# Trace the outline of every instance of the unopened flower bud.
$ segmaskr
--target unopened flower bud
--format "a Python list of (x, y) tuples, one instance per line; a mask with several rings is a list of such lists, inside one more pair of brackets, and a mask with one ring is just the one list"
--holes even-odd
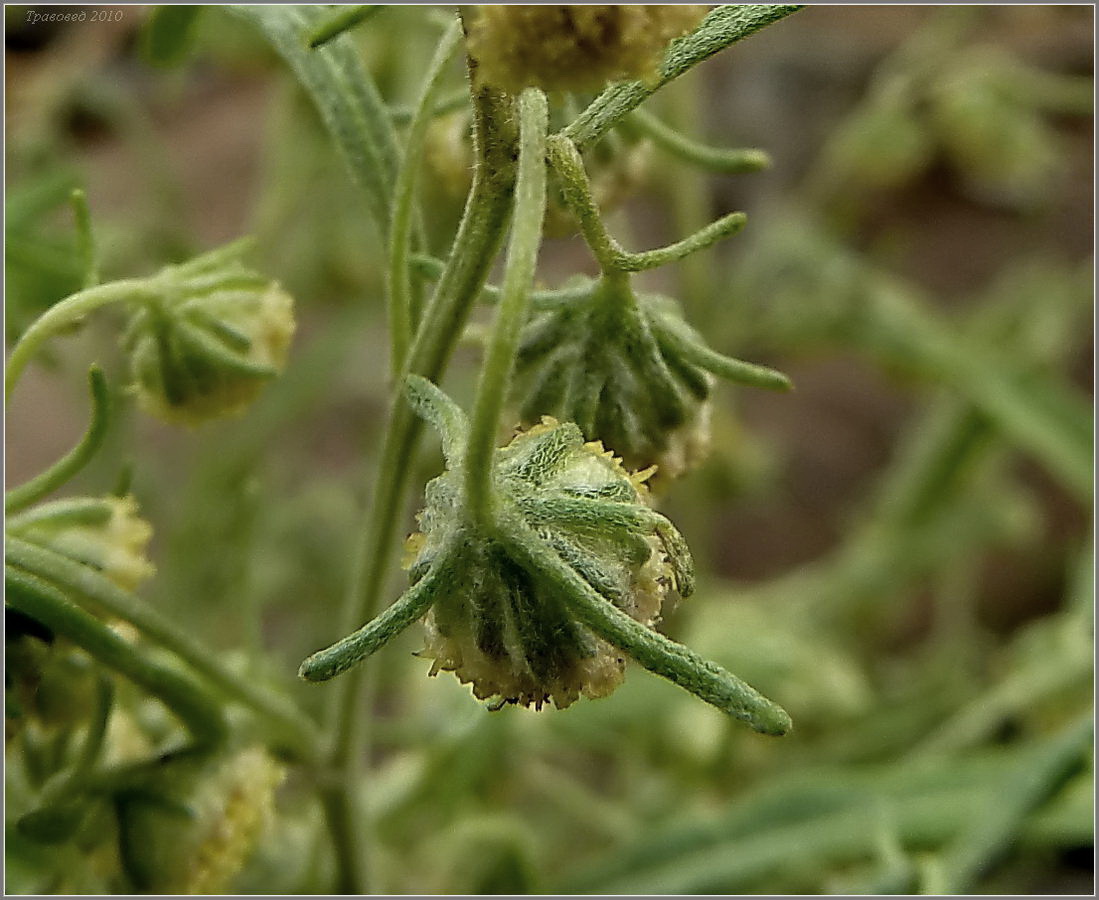
[[(414, 584), (448, 553), (448, 578), (441, 579), (425, 621), (427, 638), (420, 655), (433, 659), (430, 674), (450, 670), (480, 698), (538, 708), (548, 701), (563, 709), (580, 697), (598, 698), (610, 694), (624, 679), (625, 653), (598, 637), (577, 619), (565, 601), (524, 563), (466, 520), (461, 501), (461, 466), (431, 481), (426, 492), (427, 505), (418, 518), (422, 531), (409, 538), (407, 559)], [(547, 418), (533, 428), (519, 432), (507, 446), (497, 451), (495, 488), (499, 504), (528, 523), (541, 540), (604, 598), (645, 626), (658, 622), (664, 601), (674, 588), (684, 595), (691, 592), (689, 553), (673, 527), (646, 506), (645, 473), (632, 474), (599, 443), (585, 443), (577, 426)]]
[[(410, 404), (440, 431), (448, 469), (426, 486), (426, 504), (418, 519), (422, 531), (410, 538), (406, 552), (412, 586), (386, 610), (349, 635), (304, 659), (298, 674), (309, 682), (330, 680), (368, 657), (419, 618), (425, 617), (428, 638), (421, 655), (434, 659), (431, 674), (448, 669), (496, 709), (508, 703), (541, 708), (547, 701), (562, 709), (581, 697), (604, 697), (622, 682), (626, 656), (766, 734), (785, 734), (791, 723), (785, 711), (725, 670), (653, 629), (672, 590), (686, 598), (694, 589), (693, 561), (683, 537), (667, 519), (649, 507), (644, 482), (652, 470), (631, 474), (600, 442), (585, 442), (578, 426), (547, 418), (494, 452), (488, 471), (465, 468), (483, 463), (471, 451), (469, 423), (463, 411), (436, 386), (418, 375), (405, 379)], [(490, 478), (483, 502), (471, 503), (470, 484), (483, 473)]]
[(209, 754), (201, 751), (184, 751), (137, 773), (116, 798), (121, 849), (136, 890), (159, 893), (215, 894), (228, 892), (234, 877), (243, 869), (274, 813), (274, 794), (285, 772), (261, 747), (252, 747), (232, 753)]
[(257, 395), (266, 382), (281, 372), (295, 327), (292, 298), (275, 283), (235, 262), (209, 270), (192, 270), (186, 265), (166, 270), (157, 280), (164, 292), (137, 307), (123, 341), (130, 354), (133, 387), (140, 405), (149, 413), (170, 422), (194, 425), (218, 417), (241, 412)]
[(1025, 204), (1041, 201), (1057, 178), (1061, 155), (1057, 135), (1041, 113), (1014, 84), (1026, 79), (1026, 73), (1015, 71), (1010, 60), (994, 52), (976, 52), (937, 79), (929, 99), (929, 119), (947, 156), (975, 190), (987, 197), (996, 197)]
[(80, 726), (91, 714), (94, 703), (96, 676), (86, 657), (66, 642), (56, 640), (50, 629), (10, 607), (5, 610), (5, 648), (6, 656), (5, 689), (6, 739), (11, 740), (30, 724), (46, 732)]
[(534, 423), (547, 414), (576, 422), (587, 439), (599, 439), (621, 456), (627, 466), (641, 469), (656, 464), (662, 478), (675, 477), (703, 457), (708, 445), (708, 399), (714, 378), (684, 351), (683, 343), (701, 343), (701, 338), (684, 322), (674, 301), (658, 296), (621, 297), (597, 282), (586, 297), (535, 315), (525, 329), (517, 360), (521, 421)]
[(608, 80), (635, 79), (654, 80), (668, 42), (694, 28), (707, 10), (705, 6), (643, 5), (505, 5), (480, 7), (470, 27), (469, 48), (478, 65), (479, 80), (515, 94), (526, 86), (536, 86), (546, 90), (599, 90)]
[(139, 516), (136, 500), (131, 496), (108, 496), (99, 498), (76, 498), (44, 503), (14, 518), (8, 524), (8, 531), (14, 535), (50, 549), (99, 572), (125, 590), (132, 591), (155, 573), (155, 568), (146, 557), (146, 549), (152, 534), (152, 526)]

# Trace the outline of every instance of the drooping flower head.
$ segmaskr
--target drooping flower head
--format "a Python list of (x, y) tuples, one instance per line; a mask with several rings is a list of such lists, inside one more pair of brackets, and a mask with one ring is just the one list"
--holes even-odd
[(716, 374), (743, 383), (782, 388), (790, 384), (780, 373), (726, 357), (709, 349), (701, 335), (685, 321), (675, 300), (658, 295), (634, 294), (628, 286), (599, 280), (576, 292), (568, 301), (536, 312), (526, 325), (516, 363), (520, 415), (523, 423), (532, 423), (547, 414), (576, 422), (585, 437), (613, 447), (628, 467), (643, 468), (656, 464), (661, 479), (674, 478), (700, 461), (709, 449), (709, 398)]
[(211, 894), (227, 892), (273, 818), (275, 792), (286, 772), (262, 747), (254, 746), (237, 750), (183, 751), (135, 772), (115, 798), (121, 852), (126, 856), (129, 872), (138, 890), (162, 893)]
[(275, 283), (234, 260), (209, 264), (201, 257), (189, 263), (165, 270), (155, 281), (162, 290), (137, 307), (122, 341), (129, 354), (134, 388), (139, 404), (150, 414), (170, 422), (195, 425), (217, 417), (239, 413), (253, 401), (263, 386), (282, 370), (295, 328), (292, 298)]
[[(427, 505), (418, 518), (422, 529), (407, 542), (412, 581), (425, 577), (437, 561), (449, 552), (449, 578), (436, 589), (434, 602), (425, 620), (426, 640), (420, 655), (433, 659), (431, 674), (445, 669), (471, 685), (476, 697), (540, 708), (547, 700), (563, 709), (582, 696), (594, 698), (609, 695), (624, 678), (625, 656), (578, 621), (558, 591), (498, 541), (484, 539), (464, 521), (461, 503), (461, 466), (436, 478), (427, 488)], [(540, 424), (520, 432), (496, 454), (496, 497), (601, 595), (643, 625), (657, 622), (664, 602), (673, 590), (690, 593), (690, 560), (681, 541), (667, 542), (638, 518), (626, 525), (630, 513), (656, 516), (646, 505), (645, 473), (633, 474), (600, 443), (586, 443), (576, 425), (545, 417)]]
[(693, 563), (685, 541), (671, 523), (649, 506), (645, 480), (651, 472), (631, 473), (601, 443), (585, 442), (578, 426), (547, 418), (493, 453), (488, 505), (474, 508), (468, 501), (465, 462), (469, 425), (462, 410), (428, 380), (412, 375), (405, 382), (410, 404), (441, 432), (447, 470), (428, 484), (419, 527), (407, 547), (411, 587), (386, 610), (354, 632), (304, 660), (298, 674), (307, 681), (326, 681), (351, 668), (419, 619), (425, 618), (427, 635), (422, 655), (433, 659), (432, 674), (448, 669), (496, 708), (508, 704), (567, 707), (580, 697), (604, 697), (622, 682), (627, 656), (767, 734), (784, 734), (790, 725), (788, 714), (727, 671), (658, 633), (653, 627), (672, 591), (686, 597), (693, 592)]

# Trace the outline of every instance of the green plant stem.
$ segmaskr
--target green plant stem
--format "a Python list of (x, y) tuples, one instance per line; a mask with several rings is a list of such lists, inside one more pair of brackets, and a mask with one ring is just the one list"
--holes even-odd
[(564, 200), (576, 218), (584, 238), (604, 273), (617, 271), (616, 259), (624, 252), (607, 231), (594, 198), (579, 150), (573, 141), (563, 135), (551, 135), (547, 141), (548, 159), (559, 177)]
[(1074, 686), (1082, 686), (1090, 680), (1092, 673), (1092, 652), (1090, 636), (1081, 632), (1074, 643), (1062, 642), (1057, 654), (1035, 660), (1006, 674), (1003, 679), (960, 709), (916, 744), (909, 753), (910, 758), (919, 759), (948, 756), (977, 745), (995, 732), (996, 728), (1013, 717), (1032, 709)]
[(883, 284), (871, 309), (873, 314), (872, 333), (885, 344), (883, 352), (947, 384), (966, 397), (1019, 444), (1037, 458), (1080, 499), (1090, 501), (1092, 489), (1093, 442), (1087, 404), (1073, 390), (1052, 379), (1031, 376), (1008, 359), (976, 343), (959, 338), (949, 327), (924, 311), (914, 298)]
[(459, 466), (468, 433), (469, 423), (464, 411), (448, 396), (433, 383), (417, 375), (409, 375), (405, 382), (405, 396), (413, 411), (423, 420), (429, 422), (440, 436), (444, 457), (449, 468)]
[(500, 301), (481, 371), (464, 460), (465, 500), (473, 522), (484, 524), (492, 519), (492, 480), (497, 428), (514, 364), (520, 333), (527, 316), (529, 296), (542, 235), (546, 190), (545, 152), (548, 108), (545, 95), (535, 88), (528, 88), (519, 96), (520, 145), (514, 216)]
[(89, 313), (103, 306), (114, 303), (141, 301), (156, 293), (154, 279), (147, 278), (116, 281), (77, 292), (62, 300), (44, 312), (24, 333), (9, 356), (5, 374), (5, 400), (9, 399), (14, 388), (30, 360), (45, 341)]
[(100, 672), (97, 678), (95, 708), (76, 760), (70, 769), (45, 784), (36, 799), (36, 809), (21, 816), (16, 825), (19, 830), (34, 829), (36, 820), (41, 823), (45, 820), (55, 819), (58, 811), (63, 810), (66, 803), (85, 794), (91, 786), (102, 782), (106, 773), (96, 765), (101, 757), (113, 707), (114, 697), (113, 675), (105, 672)]
[[(456, 345), (473, 301), (479, 296), (499, 248), (508, 219), (515, 168), (515, 143), (510, 102), (505, 96), (483, 87), (473, 95), (475, 172), (469, 198), (443, 273), (437, 284), (411, 349), (408, 370), (437, 382)], [(409, 483), (420, 427), (418, 419), (396, 389), (389, 410), (368, 518), (357, 549), (340, 631), (345, 634), (376, 615), (394, 553), (401, 505)], [(333, 742), (327, 758), (333, 778), (320, 789), (337, 859), (337, 890), (347, 893), (367, 893), (369, 886), (364, 857), (365, 848), (354, 795), (365, 747), (365, 726), (368, 713), (364, 706), (370, 662), (351, 670), (333, 686)]]
[(665, 124), (658, 118), (642, 109), (636, 109), (625, 121), (626, 126), (638, 134), (648, 138), (657, 146), (683, 161), (710, 171), (726, 174), (734, 174), (754, 172), (768, 168), (771, 163), (769, 155), (760, 149), (729, 149), (709, 146), (688, 137)]
[(5, 493), (5, 515), (10, 515), (32, 504), (68, 481), (87, 464), (102, 444), (109, 422), (109, 398), (106, 382), (102, 372), (96, 365), (89, 370), (89, 385), (92, 401), (92, 417), (88, 428), (78, 444), (60, 460), (48, 469), (25, 483)]
[(548, 140), (549, 160), (560, 177), (564, 198), (577, 220), (584, 237), (605, 275), (627, 272), (636, 272), (654, 268), (679, 260), (710, 247), (719, 240), (740, 230), (748, 220), (742, 212), (731, 213), (705, 226), (683, 240), (661, 248), (636, 253), (625, 251), (607, 231), (595, 200), (579, 151), (572, 141), (560, 135), (553, 135)]
[(76, 603), (86, 602), (92, 609), (121, 619), (132, 625), (150, 640), (173, 653), (224, 694), (258, 713), (284, 738), (299, 757), (310, 760), (316, 757), (315, 726), (290, 702), (257, 686), (247, 678), (226, 668), (214, 652), (189, 636), (187, 632), (168, 620), (138, 597), (125, 591), (97, 572), (60, 554), (9, 534), (6, 539), (6, 555), (9, 562), (64, 591)]
[(74, 766), (74, 776), (79, 777), (93, 770), (101, 755), (110, 720), (114, 699), (114, 686), (110, 677), (101, 674), (97, 680), (95, 708), (92, 720), (89, 725), (77, 760)]
[(605, 90), (562, 132), (581, 148), (596, 141), (662, 86), (726, 47), (801, 9), (799, 5), (747, 5), (733, 4), (718, 7), (709, 13), (695, 31), (673, 42), (660, 67), (657, 79), (653, 82), (632, 81), (616, 83)]
[(634, 272), (656, 268), (685, 258), (708, 248), (720, 240), (741, 230), (747, 222), (747, 216), (741, 212), (732, 212), (703, 227), (685, 239), (658, 249), (633, 253), (620, 250), (616, 255), (615, 263), (621, 271)]
[(434, 101), (444, 82), (446, 67), (461, 38), (461, 28), (455, 21), (443, 36), (429, 65), (423, 88), (415, 110), (396, 184), (389, 240), (388, 269), (388, 293), (392, 375), (396, 380), (404, 370), (411, 342), (412, 331), (419, 317), (419, 310), (414, 308), (414, 296), (411, 285), (409, 264), (414, 220), (416, 179), (422, 160), (425, 139), (433, 113)]
[(105, 624), (68, 600), (57, 587), (10, 564), (5, 571), (6, 601), (16, 609), (40, 622), (54, 632), (71, 640), (104, 666), (118, 672), (162, 701), (181, 721), (198, 744), (215, 745), (224, 741), (228, 731), (220, 705), (207, 692), (202, 684), (188, 675), (147, 659), (139, 649), (127, 642)]
[[(529, 303), (532, 310), (541, 311), (555, 309), (583, 299), (589, 296), (592, 290), (592, 283), (585, 279), (576, 286), (553, 289), (531, 291)], [(438, 279), (445, 268), (445, 262), (423, 254), (413, 254), (410, 259), (411, 266), (420, 274), (430, 279)], [(486, 283), (482, 288), (480, 299), (488, 303), (497, 303), (500, 299), (500, 287)]]
[[(469, 100), (468, 88), (447, 95), (436, 101), (429, 113), (429, 118), (437, 118), (459, 110), (468, 108)], [(401, 126), (410, 124), (416, 114), (416, 109), (406, 106), (392, 106), (389, 110), (389, 114), (395, 125)]]

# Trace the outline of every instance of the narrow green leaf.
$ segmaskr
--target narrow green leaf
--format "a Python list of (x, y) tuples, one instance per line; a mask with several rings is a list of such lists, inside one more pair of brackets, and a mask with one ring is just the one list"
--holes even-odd
[(711, 11), (695, 31), (673, 42), (659, 70), (659, 78), (653, 83), (630, 81), (613, 84), (599, 95), (563, 133), (579, 147), (593, 143), (662, 86), (726, 47), (801, 9), (799, 5), (760, 5), (731, 4), (718, 7)]
[(381, 233), (386, 236), (389, 230), (398, 156), (398, 148), (394, 128), (387, 108), (359, 57), (355, 43), (344, 33), (314, 50), (309, 49), (307, 40), (327, 13), (317, 6), (228, 6), (229, 11), (244, 18), (254, 25), (288, 64), (317, 107), (323, 121), (356, 181), (367, 193), (372, 215)]

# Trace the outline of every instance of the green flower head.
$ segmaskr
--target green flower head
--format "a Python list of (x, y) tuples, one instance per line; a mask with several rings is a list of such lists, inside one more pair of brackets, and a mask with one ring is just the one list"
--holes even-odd
[[(449, 470), (427, 486), (427, 506), (418, 518), (422, 529), (408, 540), (410, 575), (416, 584), (443, 561), (448, 577), (439, 582), (432, 607), (425, 618), (426, 644), (420, 655), (433, 659), (431, 673), (450, 670), (480, 698), (540, 708), (547, 700), (563, 709), (582, 696), (594, 698), (609, 695), (623, 680), (625, 659), (621, 651), (599, 638), (574, 616), (553, 587), (499, 541), (485, 540), (462, 517), (460, 468)], [(602, 444), (585, 442), (578, 427), (546, 417), (540, 424), (520, 432), (497, 453), (496, 472), (498, 499), (602, 596), (645, 626), (654, 624), (670, 591), (690, 592), (690, 560), (680, 539), (667, 544), (642, 520), (655, 515), (646, 507), (645, 473), (633, 476)]]
[(43, 503), (10, 519), (7, 526), (8, 533), (52, 550), (99, 572), (124, 590), (132, 591), (155, 573), (155, 568), (146, 555), (146, 549), (153, 533), (151, 525), (139, 516), (137, 504), (133, 497), (106, 496), (98, 498), (73, 498)]
[(124, 345), (129, 352), (134, 390), (140, 405), (150, 414), (170, 422), (195, 425), (217, 417), (239, 413), (252, 402), (264, 385), (282, 370), (295, 328), (292, 299), (279, 285), (233, 261), (213, 268), (196, 268), (203, 258), (165, 271), (157, 281), (164, 289), (137, 307), (124, 337)]
[(536, 422), (545, 414), (576, 422), (585, 437), (613, 447), (628, 467), (645, 468), (656, 464), (662, 480), (677, 477), (703, 459), (709, 447), (709, 400), (715, 374), (745, 383), (776, 388), (788, 387), (788, 381), (779, 373), (722, 356), (709, 349), (702, 338), (683, 318), (675, 300), (657, 295), (634, 295), (628, 284), (599, 280), (573, 300), (536, 312), (525, 328), (516, 361), (520, 416), (524, 423)]
[(622, 682), (627, 656), (765, 733), (782, 734), (790, 727), (787, 714), (727, 672), (653, 630), (671, 593), (687, 596), (693, 592), (693, 562), (684, 540), (671, 523), (648, 505), (647, 472), (633, 474), (600, 443), (586, 442), (578, 426), (549, 418), (519, 433), (493, 455), (491, 513), (476, 519), (467, 503), (464, 453), (469, 425), (463, 412), (432, 383), (413, 375), (406, 382), (411, 405), (441, 431), (448, 469), (428, 484), (419, 530), (407, 543), (411, 588), (387, 610), (355, 632), (303, 661), (299, 674), (308, 681), (325, 681), (350, 668), (418, 619), (424, 618), (427, 639), (420, 655), (433, 659), (431, 675), (447, 669), (496, 707), (508, 704), (565, 708), (581, 697), (606, 697)]

